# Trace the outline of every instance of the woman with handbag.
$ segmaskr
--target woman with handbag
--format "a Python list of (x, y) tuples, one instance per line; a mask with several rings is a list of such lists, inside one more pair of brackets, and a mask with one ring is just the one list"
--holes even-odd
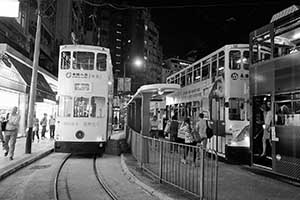
[(13, 107), (12, 111), (10, 115), (7, 123), (6, 126), (5, 136), (4, 141), (5, 141), (4, 146), (5, 154), (3, 155), (7, 156), (8, 155), (10, 160), (13, 160), (14, 153), (16, 140), (19, 127), (20, 115), (17, 113), (18, 109), (17, 107)]
[[(190, 119), (188, 118), (186, 118), (180, 128), (179, 131), (180, 132), (184, 133), (185, 137), (185, 144), (190, 145), (195, 145), (194, 139), (192, 134), (192, 130), (190, 122)], [(186, 164), (186, 159), (190, 148), (188, 146), (184, 146), (184, 154), (182, 159), (181, 160), (182, 163)]]

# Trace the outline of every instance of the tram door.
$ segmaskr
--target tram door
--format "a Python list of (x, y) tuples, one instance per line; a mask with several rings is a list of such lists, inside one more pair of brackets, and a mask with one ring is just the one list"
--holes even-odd
[[(269, 95), (263, 95), (259, 96), (254, 96), (253, 98), (252, 115), (252, 143), (253, 155), (252, 153), (253, 158), (253, 162), (254, 164), (270, 168), (272, 167), (272, 151), (271, 138), (271, 134), (268, 135), (264, 130), (264, 122), (266, 113), (266, 109), (268, 106), (271, 110), (271, 96)], [(266, 148), (265, 153), (263, 153), (264, 146), (264, 144)]]
[(299, 128), (300, 126), (300, 93), (290, 93), (286, 94), (279, 94), (275, 95), (275, 107), (274, 111), (275, 117), (275, 130), (272, 136), (273, 158), (273, 170), (279, 173), (293, 177), (295, 177), (300, 180), (300, 142)]
[(213, 146), (217, 147), (214, 149), (218, 152), (226, 154), (225, 153), (225, 128), (224, 109), (224, 98), (220, 98), (216, 99), (217, 98), (212, 98), (211, 111), (211, 124), (213, 131), (214, 135), (216, 136), (214, 142)]

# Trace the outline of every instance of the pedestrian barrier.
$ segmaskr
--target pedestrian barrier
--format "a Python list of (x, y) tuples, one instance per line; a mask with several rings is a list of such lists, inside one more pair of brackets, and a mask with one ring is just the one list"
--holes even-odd
[(217, 153), (214, 151), (200, 147), (176, 143), (161, 139), (157, 139), (141, 135), (141, 134), (129, 128), (129, 136), (130, 140), (128, 140), (132, 154), (139, 163), (142, 169), (159, 179), (160, 183), (165, 182), (197, 196), (203, 200), (217, 200), (218, 170), (218, 160)]

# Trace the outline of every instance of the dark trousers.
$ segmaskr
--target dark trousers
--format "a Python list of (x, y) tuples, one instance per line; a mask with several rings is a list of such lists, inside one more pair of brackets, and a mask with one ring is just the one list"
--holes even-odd
[(39, 132), (38, 134), (39, 130), (38, 128), (37, 130), (33, 131), (32, 141), (34, 141), (35, 135), (39, 141)]
[[(195, 163), (196, 157), (196, 153), (197, 153), (195, 148), (186, 146), (184, 146), (184, 159), (186, 159), (189, 152), (189, 151), (193, 153), (193, 160)], [(195, 146), (198, 144), (195, 142), (191, 143), (187, 143), (185, 144)]]
[(50, 125), (49, 129), (50, 127), (50, 138), (54, 138), (55, 132), (55, 125)]
[(42, 126), (41, 138), (45, 138), (46, 128), (46, 126)]

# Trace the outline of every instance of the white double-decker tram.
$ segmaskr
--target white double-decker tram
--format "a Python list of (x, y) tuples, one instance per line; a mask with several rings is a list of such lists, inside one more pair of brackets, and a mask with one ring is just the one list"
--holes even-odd
[(178, 120), (182, 120), (186, 117), (190, 117), (194, 127), (200, 112), (204, 113), (205, 118), (208, 119), (213, 129), (214, 136), (208, 142), (208, 148), (217, 151), (219, 155), (228, 158), (244, 155), (240, 153), (249, 153), (249, 90), (248, 92), (249, 84), (249, 44), (234, 44), (232, 45), (227, 45), (217, 50), (167, 78), (167, 83), (181, 84), (181, 89), (176, 92), (169, 95), (166, 98), (167, 111), (169, 116), (177, 115)]
[(105, 143), (110, 135), (112, 130), (112, 112), (113, 90), (113, 79), (111, 59), (109, 49), (97, 46), (77, 45), (64, 45), (60, 47), (59, 63), (58, 88), (59, 105), (58, 108), (57, 125), (55, 147), (55, 152), (101, 153)]

